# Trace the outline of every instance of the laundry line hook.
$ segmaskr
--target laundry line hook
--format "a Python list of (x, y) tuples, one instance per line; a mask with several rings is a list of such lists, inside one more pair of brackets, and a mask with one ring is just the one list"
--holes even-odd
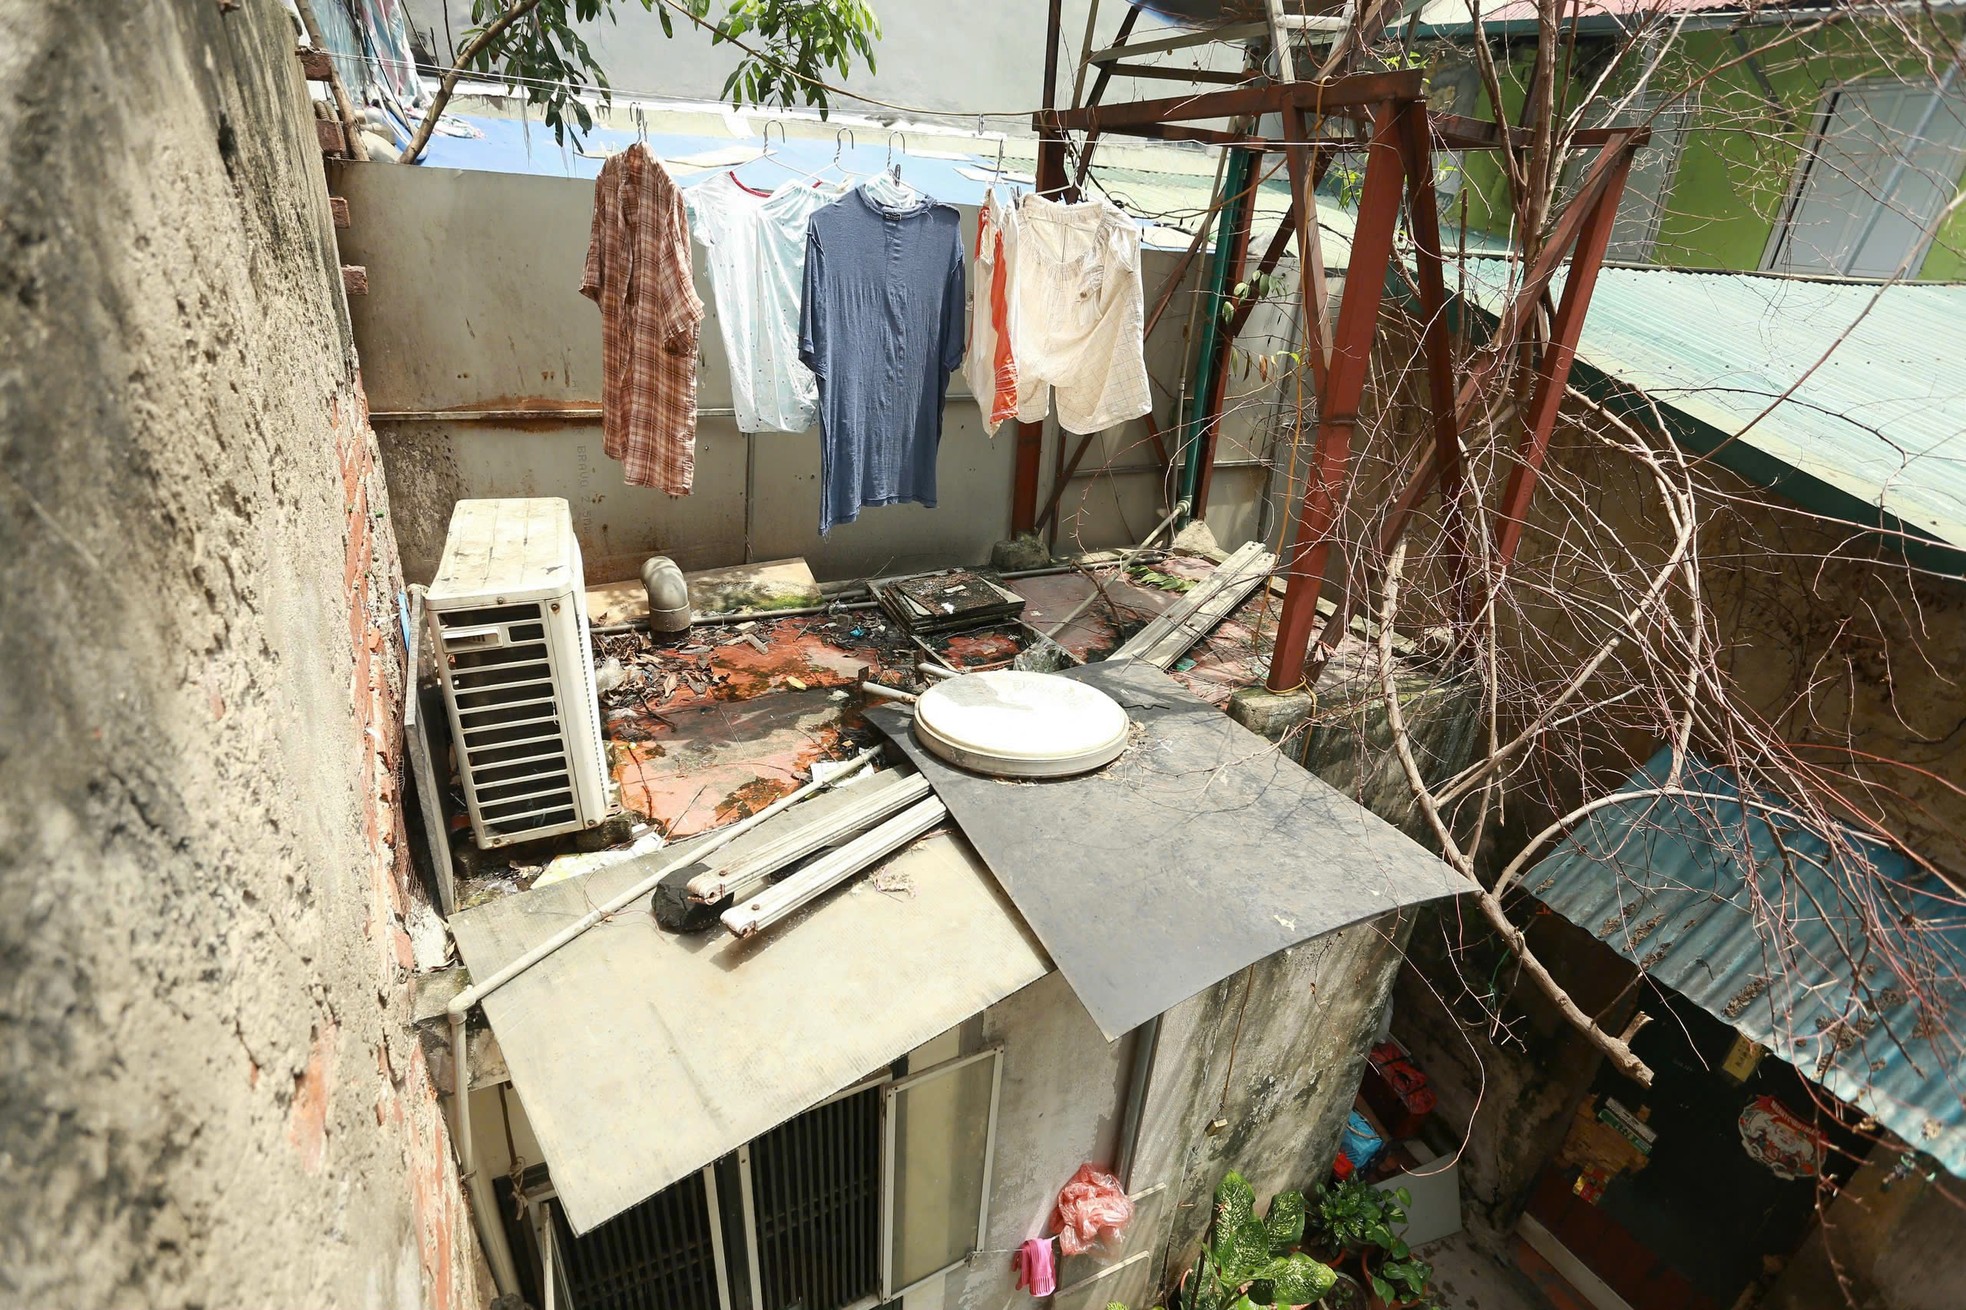
[(897, 131), (890, 133), (887, 145), (887, 168), (894, 181), (899, 182), (901, 175), (900, 165), (894, 160), (894, 143), (897, 136), (901, 142), (901, 152), (905, 158), (906, 152), (906, 135)]

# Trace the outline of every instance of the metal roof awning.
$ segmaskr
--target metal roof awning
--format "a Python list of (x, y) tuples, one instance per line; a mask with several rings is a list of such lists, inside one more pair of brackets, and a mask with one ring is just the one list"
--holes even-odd
[[(1682, 444), (1812, 509), (1864, 526), (1902, 529), (1914, 548), (1930, 541), (1952, 564), (1966, 545), (1966, 400), (1948, 381), (1966, 344), (1966, 285), (1868, 283), (1660, 269), (1605, 268), (1597, 282), (1577, 357), (1587, 387), (1594, 375), (1637, 390), (1666, 409), (1669, 428)], [(1472, 255), (1465, 261), (1468, 297), (1491, 314), (1501, 305), (1511, 270), (1506, 260)]]
[[(1897, 852), (1851, 833), (1836, 849), (1775, 801), (1744, 805), (1732, 775), (1689, 758), (1677, 793), (1635, 796), (1593, 814), (1524, 879), (1523, 888), (1625, 957), (1961, 1176), (1966, 1176), (1966, 1071), (1960, 1037), (1966, 998), (1966, 908), (1958, 894), (1930, 879)], [(1670, 752), (1662, 750), (1626, 783), (1634, 794), (1661, 788), (1670, 774)]]
[[(1050, 962), (995, 882), (960, 836), (934, 835), (884, 864), (886, 892), (864, 877), (756, 938), (675, 935), (657, 927), (645, 901), (602, 923), (487, 997), (483, 1003), (570, 1223), (581, 1234), (862, 1078), (1049, 972)], [(484, 977), (649, 873), (639, 860), (462, 911), (450, 920), (463, 959), (475, 977)], [(667, 862), (689, 851), (686, 841), (654, 857)]]
[(1104, 661), (1059, 675), (1095, 686), (1117, 700), (1131, 719), (1135, 743), (1114, 764), (1077, 777), (1016, 784), (954, 768), (920, 747), (908, 716), (888, 706), (868, 714), (927, 776), (1106, 1036), (1113, 1039), (1259, 960), (1349, 925), (1466, 890), (1467, 884), (1437, 856), (1148, 663), (1132, 659)]

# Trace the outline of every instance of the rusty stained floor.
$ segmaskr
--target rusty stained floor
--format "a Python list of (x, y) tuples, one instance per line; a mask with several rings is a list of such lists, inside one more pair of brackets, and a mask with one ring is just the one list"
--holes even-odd
[(916, 651), (877, 611), (863, 610), (830, 615), (763, 621), (739, 627), (699, 626), (675, 642), (659, 643), (635, 633), (597, 638), (598, 660), (619, 659), (626, 679), (602, 698), (604, 733), (623, 804), (675, 840), (752, 815), (809, 779), (813, 763), (850, 757), (879, 735), (860, 717), (859, 697), (848, 690), (864, 675), (896, 685), (909, 682)]
[[(850, 690), (863, 673), (890, 685), (920, 688), (916, 665), (934, 658), (966, 671), (1008, 667), (1030, 640), (1030, 629), (1014, 622), (926, 638), (927, 651), (878, 610), (871, 608), (760, 622), (740, 627), (702, 625), (667, 643), (634, 633), (597, 637), (597, 662), (621, 661), (625, 682), (602, 697), (610, 760), (625, 805), (672, 839), (694, 835), (754, 813), (808, 780), (814, 762), (848, 758), (878, 737), (860, 716), (860, 698)], [(1172, 584), (1205, 577), (1214, 566), (1202, 559), (1170, 558), (1130, 575), (1111, 567), (1098, 572), (1106, 593), (1060, 634), (1060, 643), (1082, 662), (1101, 659), (1146, 621), (1180, 599)], [(1260, 589), (1171, 671), (1193, 692), (1221, 705), (1236, 688), (1262, 681), (1267, 665), (1274, 604)], [(1009, 580), (1005, 585), (1026, 599), (1025, 623), (1042, 632), (1092, 594), (1096, 584), (1082, 572)]]

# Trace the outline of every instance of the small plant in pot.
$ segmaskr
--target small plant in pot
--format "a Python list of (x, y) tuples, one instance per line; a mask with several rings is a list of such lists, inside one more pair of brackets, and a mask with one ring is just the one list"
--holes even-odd
[(1230, 1172), (1217, 1187), (1210, 1229), (1195, 1265), (1182, 1280), (1170, 1305), (1175, 1310), (1248, 1310), (1260, 1306), (1302, 1306), (1316, 1303), (1332, 1287), (1336, 1276), (1329, 1267), (1296, 1249), (1303, 1239), (1306, 1211), (1304, 1195), (1295, 1191), (1278, 1192), (1261, 1218), (1255, 1214), (1255, 1192), (1241, 1174)]
[(1308, 1243), (1326, 1260), (1345, 1269), (1347, 1284), (1356, 1276), (1359, 1282), (1334, 1288), (1326, 1300), (1328, 1310), (1364, 1310), (1368, 1296), (1375, 1310), (1432, 1310), (1437, 1305), (1430, 1292), (1431, 1265), (1413, 1258), (1407, 1245), (1394, 1231), (1406, 1222), (1410, 1195), (1405, 1189), (1381, 1190), (1353, 1178), (1318, 1187), (1317, 1201), (1308, 1214)]

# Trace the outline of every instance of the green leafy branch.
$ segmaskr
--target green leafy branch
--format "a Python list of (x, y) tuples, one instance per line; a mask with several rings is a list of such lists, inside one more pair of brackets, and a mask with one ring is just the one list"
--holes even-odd
[[(419, 160), (459, 81), (468, 73), (485, 76), (521, 88), (528, 104), (537, 108), (559, 143), (592, 130), (593, 116), (585, 97), (590, 91), (602, 104), (611, 102), (609, 79), (575, 25), (612, 17), (623, 0), (473, 0), (471, 29), (453, 67), (446, 70), (403, 157), (407, 163)], [(732, 0), (721, 21), (710, 20), (711, 0), (637, 0), (645, 10), (656, 12), (666, 37), (674, 37), (672, 9), (710, 32), (712, 45), (730, 44), (744, 53), (722, 90), (735, 104), (808, 105), (829, 112), (827, 72), (846, 77), (859, 61), (874, 71), (874, 43), (881, 35), (877, 18), (865, 0)]]

